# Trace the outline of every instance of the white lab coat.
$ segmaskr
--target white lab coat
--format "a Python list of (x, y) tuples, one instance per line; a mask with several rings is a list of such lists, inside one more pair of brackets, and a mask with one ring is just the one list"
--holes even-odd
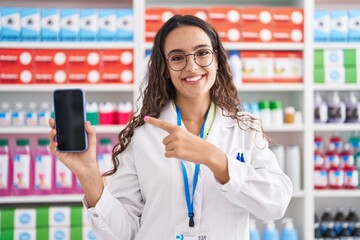
[[(162, 140), (168, 133), (150, 124), (146, 124), (136, 130), (131, 142), (128, 147), (120, 156), (120, 165), (118, 170), (109, 180), (96, 206), (88, 209), (90, 225), (98, 238), (106, 240), (128, 240), (132, 239), (141, 240), (166, 240), (175, 239), (175, 234), (183, 226), (183, 231), (189, 230), (188, 223), (187, 208), (184, 191), (184, 186), (180, 160), (164, 157), (164, 147)], [(268, 148), (268, 142), (264, 139), (262, 134), (249, 130), (245, 131), (240, 129), (235, 120), (222, 116), (222, 110), (217, 106), (216, 115), (207, 140), (227, 154), (229, 174), (230, 178), (229, 182), (223, 185), (218, 182), (210, 170), (205, 166), (201, 166), (194, 202), (195, 222), (195, 231), (205, 232), (210, 240), (249, 240), (249, 212), (257, 217), (266, 220), (277, 219), (283, 216), (291, 198), (292, 192), (292, 184), (290, 180), (281, 170), (274, 155)], [(173, 106), (170, 102), (161, 114), (160, 119), (176, 124), (177, 115)], [(194, 168), (194, 163), (186, 162), (191, 190)], [(244, 153), (245, 163), (236, 159), (237, 153)], [(85, 199), (83, 204), (87, 206)]]

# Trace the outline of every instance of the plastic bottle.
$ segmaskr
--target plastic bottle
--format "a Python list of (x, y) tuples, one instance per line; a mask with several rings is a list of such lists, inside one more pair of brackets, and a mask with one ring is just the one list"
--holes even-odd
[(353, 238), (353, 240), (360, 240), (360, 222), (357, 222), (355, 226), (355, 228), (352, 234)]
[(335, 232), (339, 235), (342, 230), (342, 224), (345, 219), (345, 212), (343, 207), (339, 207), (337, 210), (337, 211), (334, 217), (334, 228)]
[(353, 150), (355, 153), (358, 148), (359, 150), (360, 145), (360, 137), (358, 132), (357, 131), (353, 131), (355, 132), (352, 132), (351, 137), (350, 135), (349, 141), (351, 144)]
[(131, 103), (132, 102), (127, 101), (123, 101), (119, 103), (117, 109), (117, 118), (116, 123), (119, 124), (127, 124), (133, 112), (133, 107)]
[(268, 221), (267, 223), (266, 221), (266, 226), (263, 232), (262, 236), (262, 240), (279, 240), (279, 233), (277, 229), (275, 227), (274, 221)]
[(322, 234), (319, 228), (319, 223), (315, 223), (314, 226), (314, 239), (317, 240), (323, 240)]
[(250, 240), (260, 240), (260, 237), (259, 232), (256, 227), (256, 223), (255, 219), (250, 219), (249, 222), (250, 236)]
[(285, 171), (285, 151), (283, 146), (278, 144), (276, 145), (272, 145), (269, 147), (271, 151), (275, 154), (276, 158), (281, 169), (281, 170)]
[(54, 167), (54, 162), (53, 157), (48, 147), (49, 143), (50, 143), (49, 139), (38, 139), (38, 145), (36, 150), (35, 163), (35, 173), (34, 192), (39, 195), (46, 194), (50, 194), (54, 192), (54, 184), (55, 180)]
[(260, 118), (260, 113), (259, 104), (256, 102), (252, 102), (250, 105), (251, 113), (255, 116), (253, 117)]
[(355, 166), (354, 155), (351, 149), (351, 147), (350, 143), (346, 143), (344, 147), (344, 149), (341, 154), (341, 161), (344, 171), (344, 188), (349, 189), (355, 189), (358, 187), (359, 181), (359, 174), (357, 169)]
[(261, 120), (264, 127), (268, 127), (271, 126), (271, 116), (270, 105), (268, 101), (265, 101), (263, 100), (258, 102), (259, 108), (259, 115)]
[(30, 102), (28, 106), (28, 108), (26, 112), (25, 121), (27, 126), (37, 126), (38, 124), (38, 113), (36, 111), (36, 103), (34, 102)]
[(314, 148), (323, 151), (324, 144), (322, 136), (321, 136), (317, 134), (315, 134), (314, 139)]
[(316, 152), (320, 150), (315, 150), (314, 157), (314, 188), (317, 189), (324, 189), (328, 187), (328, 171), (324, 163), (324, 159), (321, 154)]
[(333, 220), (333, 216), (330, 208), (326, 208), (322, 215), (321, 214), (320, 230), (323, 236), (328, 229), (329, 228), (329, 224), (334, 224)]
[(0, 196), (5, 196), (10, 195), (11, 183), (11, 174), (12, 170), (11, 166), (10, 153), (8, 145), (8, 140), (6, 139), (0, 139)]
[(354, 154), (351, 148), (351, 147), (350, 143), (346, 143), (345, 142), (344, 147), (340, 154), (341, 165), (345, 168), (348, 167), (354, 167), (355, 165)]
[(345, 122), (350, 123), (356, 123), (360, 122), (360, 104), (358, 101), (354, 92), (350, 92), (348, 96), (347, 94), (347, 100), (345, 104), (346, 107)]
[(298, 239), (298, 235), (297, 231), (294, 227), (293, 220), (290, 218), (285, 218), (281, 221), (284, 225), (284, 226), (281, 233), (281, 240), (296, 240)]
[(99, 106), (99, 119), (100, 125), (110, 125), (115, 124), (116, 120), (116, 115), (114, 103), (108, 102), (101, 102)]
[(282, 105), (281, 101), (277, 100), (270, 101), (270, 105), (269, 103), (271, 114), (271, 125), (274, 126), (280, 126), (284, 123), (284, 119), (283, 115), (284, 115), (282, 107)]
[(86, 118), (89, 122), (90, 120), (91, 125), (98, 125), (99, 123), (99, 108), (97, 103), (95, 102), (87, 102), (86, 105)]
[(21, 102), (16, 102), (15, 105), (15, 109), (12, 113), (12, 125), (17, 126), (24, 126), (25, 124), (25, 112), (23, 107), (23, 103)]
[(71, 193), (75, 192), (74, 187), (74, 183), (75, 181), (74, 176), (70, 170), (57, 158), (55, 160), (55, 188), (56, 193), (62, 194)]
[(328, 109), (327, 105), (323, 100), (319, 92), (315, 92), (315, 97), (314, 102), (315, 100), (314, 113), (314, 119), (315, 123), (326, 123), (328, 119)]
[(0, 126), (11, 126), (12, 122), (12, 114), (10, 110), (10, 106), (8, 102), (3, 102), (1, 103), (0, 114)]
[(300, 175), (301, 163), (300, 149), (298, 145), (289, 145), (286, 147), (285, 154), (285, 159), (286, 163), (285, 165), (286, 173), (292, 181), (294, 191), (300, 191), (301, 189), (301, 179)]
[(48, 102), (42, 102), (40, 106), (40, 109), (38, 113), (38, 122), (40, 126), (48, 126), (48, 122), (50, 117), (51, 117), (51, 111), (50, 106)]
[(353, 240), (351, 231), (350, 230), (348, 227), (348, 223), (346, 222), (342, 222), (340, 228), (340, 232), (338, 234), (340, 240)]
[(330, 96), (328, 99), (328, 122), (331, 123), (341, 123), (345, 122), (346, 107), (345, 106), (344, 102), (342, 102), (339, 95), (337, 91), (334, 91)]
[(333, 145), (338, 152), (340, 152), (342, 148), (342, 138), (339, 133), (340, 132), (333, 132), (333, 133), (330, 138), (329, 141), (329, 145)]
[(330, 222), (328, 225), (328, 227), (324, 235), (325, 236), (325, 240), (331, 239), (332, 240), (339, 240), (339, 239), (336, 232), (335, 233), (334, 226), (334, 222)]
[[(112, 169), (112, 148), (111, 139), (109, 138), (101, 138), (100, 141), (98, 152), (97, 160), (98, 162), (99, 168), (101, 175), (108, 171)], [(103, 177), (104, 182), (106, 182), (106, 177)]]
[(284, 122), (287, 124), (293, 124), (295, 121), (295, 108), (292, 106), (287, 106), (286, 108), (285, 106), (284, 112), (285, 118)]
[(29, 139), (17, 139), (13, 161), (13, 191), (14, 195), (28, 195), (32, 194), (34, 178), (33, 173), (33, 162), (31, 156), (29, 143)]
[(325, 162), (327, 169), (334, 168), (334, 169), (340, 167), (341, 162), (340, 160), (340, 156), (338, 151), (335, 146), (336, 145), (330, 145), (327, 151), (326, 150), (325, 158)]
[(229, 61), (230, 68), (232, 73), (233, 79), (235, 86), (239, 87), (241, 85), (242, 79), (242, 62), (240, 58), (239, 53), (237, 50), (234, 50), (230, 52)]
[(359, 221), (359, 216), (356, 211), (356, 209), (355, 207), (351, 207), (345, 219), (345, 220), (348, 224), (348, 226), (349, 230), (353, 233), (355, 231), (356, 225)]

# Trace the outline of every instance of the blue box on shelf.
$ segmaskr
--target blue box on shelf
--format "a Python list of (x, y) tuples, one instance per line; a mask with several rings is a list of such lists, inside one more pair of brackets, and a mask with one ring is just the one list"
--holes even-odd
[(99, 19), (98, 10), (96, 9), (82, 9), (84, 10), (80, 10), (80, 41), (94, 41), (98, 40), (99, 23)]
[(41, 11), (41, 39), (44, 41), (59, 41), (60, 39), (60, 10), (55, 8), (43, 8)]
[(38, 41), (40, 40), (41, 20), (40, 13), (39, 9), (35, 8), (22, 8), (21, 11), (21, 37), (23, 41)]
[(21, 39), (21, 19), (20, 12), (19, 8), (11, 7), (2, 7), (1, 10), (1, 20), (2, 26), (1, 30), (2, 40), (5, 41), (20, 41)]
[(133, 39), (134, 26), (133, 23), (133, 10), (131, 9), (119, 9), (118, 12), (117, 17), (118, 15), (117, 20), (118, 24), (117, 25), (117, 40), (122, 41), (132, 41)]
[(79, 41), (80, 23), (80, 15), (78, 10), (76, 9), (62, 9), (61, 12), (61, 28), (60, 32), (61, 40), (64, 41)]

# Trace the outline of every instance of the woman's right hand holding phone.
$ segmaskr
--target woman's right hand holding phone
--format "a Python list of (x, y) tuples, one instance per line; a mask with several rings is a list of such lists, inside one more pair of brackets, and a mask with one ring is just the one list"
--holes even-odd
[(72, 171), (79, 180), (82, 187), (84, 191), (87, 201), (90, 206), (95, 206), (97, 202), (101, 195), (104, 186), (102, 180), (101, 176), (97, 162), (96, 153), (96, 132), (94, 126), (93, 128), (88, 120), (85, 124), (85, 128), (87, 133), (88, 141), (88, 149), (83, 152), (59, 152), (57, 149), (55, 122), (52, 118), (48, 120), (51, 128), (49, 133), (50, 143), (50, 149), (53, 154), (68, 168)]

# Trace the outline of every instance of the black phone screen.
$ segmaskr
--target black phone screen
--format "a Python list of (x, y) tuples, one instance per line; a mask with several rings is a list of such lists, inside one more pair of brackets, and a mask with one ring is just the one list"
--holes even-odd
[(55, 124), (57, 132), (56, 139), (58, 143), (58, 150), (66, 152), (74, 152), (83, 151), (87, 149), (87, 140), (84, 122), (85, 122), (85, 99), (84, 92), (79, 89), (65, 89), (63, 90), (56, 90), (54, 93), (54, 102)]

